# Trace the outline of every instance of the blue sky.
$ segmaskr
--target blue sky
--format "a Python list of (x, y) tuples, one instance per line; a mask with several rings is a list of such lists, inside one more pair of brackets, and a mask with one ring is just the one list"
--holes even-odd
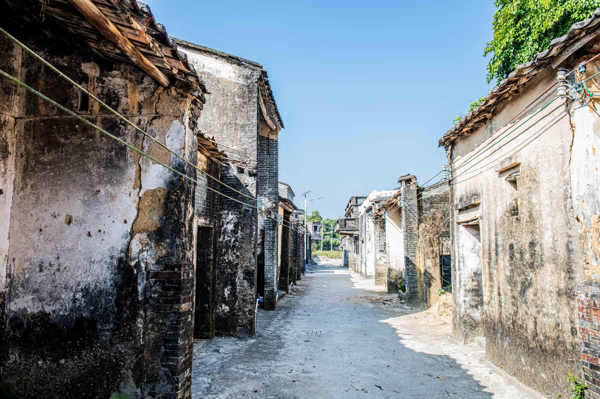
[(165, 25), (170, 35), (258, 62), (267, 69), (285, 127), (280, 136), (280, 180), (290, 184), (297, 194), (310, 190), (309, 198), (323, 197), (309, 205), (309, 212), (317, 208), (324, 217), (335, 218), (342, 214), (350, 195), (367, 195), (371, 190), (395, 188), (397, 177), (408, 173), (415, 174), (422, 184), (439, 171), (446, 162), (444, 151), (437, 147), (438, 140), (452, 125), (453, 116), (466, 112), (470, 102), (486, 94), (493, 86), (486, 84), (486, 59), (482, 56), (485, 46), (492, 36), (493, 0), (356, 1), (352, 0), (240, 1), (147, 0), (158, 22)]

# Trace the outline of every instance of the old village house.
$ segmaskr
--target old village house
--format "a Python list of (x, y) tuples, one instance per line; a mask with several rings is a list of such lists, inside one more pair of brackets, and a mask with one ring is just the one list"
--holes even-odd
[(449, 240), (448, 183), (443, 181), (424, 187), (418, 187), (416, 176), (406, 175), (398, 179), (399, 189), (373, 191), (366, 197), (352, 196), (347, 205), (344, 218), (338, 220), (336, 231), (343, 236), (342, 243), (343, 259), (344, 265), (366, 278), (374, 277), (376, 285), (385, 285), (388, 292), (406, 291), (406, 298), (409, 304), (430, 306), (436, 303), (441, 289), (450, 285), (449, 260)]
[[(0, 25), (28, 47), (2, 33), (0, 43), (4, 56), (0, 62), (4, 76), (0, 78), (0, 314), (0, 380), (12, 384), (16, 395), (23, 398), (102, 397), (121, 391), (134, 398), (190, 398), (193, 338), (255, 333), (256, 294), (263, 295), (265, 309), (276, 308), (279, 259), (286, 259), (289, 271), (304, 263), (300, 221), (289, 214), (283, 218), (293, 230), (282, 243), (278, 233), (278, 134), (283, 126), (264, 69), (257, 64), (239, 61), (230, 56), (183, 42), (178, 46), (142, 3), (125, 1), (56, 0), (48, 4), (34, 0), (18, 2), (4, 1)], [(41, 61), (46, 60), (80, 85), (79, 89)], [(222, 70), (238, 69), (233, 81), (223, 77)], [(277, 248), (288, 247), (287, 257)]]
[(549, 48), (513, 72), (495, 88), (481, 105), (441, 138), (440, 145), (445, 147), (451, 167), (451, 223), (453, 262), (454, 332), (461, 340), (484, 339), (488, 358), (526, 383), (548, 395), (566, 394), (569, 390), (568, 373), (578, 374), (582, 371), (591, 397), (600, 397), (598, 322), (600, 282), (599, 264), (600, 164), (600, 124), (596, 96), (600, 93), (599, 66), (595, 57), (600, 51), (598, 28), (600, 24), (600, 9), (591, 18), (573, 25), (568, 34), (552, 41)]
[(278, 217), (279, 231), (278, 254), (278, 290), (281, 294), (290, 292), (290, 286), (302, 278), (304, 271), (304, 238), (303, 221), (298, 218), (298, 208), (294, 203), (294, 199), (295, 195), (290, 185), (279, 181), (279, 208)]

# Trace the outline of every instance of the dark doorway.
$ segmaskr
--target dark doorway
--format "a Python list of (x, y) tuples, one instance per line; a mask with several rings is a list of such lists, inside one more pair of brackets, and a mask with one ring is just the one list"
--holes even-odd
[(442, 288), (446, 288), (450, 286), (452, 282), (451, 275), (451, 255), (440, 255), (441, 280), (441, 284)]
[(196, 290), (195, 311), (194, 338), (209, 339), (214, 338), (215, 332), (216, 294), (216, 264), (214, 255), (216, 251), (216, 241), (214, 238), (214, 232), (212, 227), (198, 226), (196, 242)]

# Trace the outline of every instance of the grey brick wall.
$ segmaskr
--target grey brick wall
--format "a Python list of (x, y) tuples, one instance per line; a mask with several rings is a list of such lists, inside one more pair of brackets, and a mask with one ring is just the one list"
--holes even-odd
[[(308, 236), (310, 240), (310, 236), (302, 233), (303, 229), (297, 233), (296, 242), (298, 254), (297, 257), (296, 268), (295, 281), (301, 280), (305, 265), (306, 256), (306, 252), (305, 250)], [(308, 256), (310, 256), (310, 249)]]
[[(198, 220), (198, 224), (203, 225), (209, 225), (213, 226), (215, 223), (215, 217), (217, 213), (220, 200), (220, 195), (211, 190), (206, 187), (207, 186), (215, 190), (221, 191), (221, 185), (201, 172), (197, 174), (197, 180), (203, 185), (196, 185), (195, 194), (195, 215)], [(221, 167), (215, 162), (209, 161), (204, 165), (198, 164), (201, 169), (203, 165), (205, 171), (212, 176), (219, 179), (221, 170)]]
[(277, 272), (278, 266), (278, 226), (277, 221), (273, 219), (277, 213), (278, 209), (279, 194), (278, 185), (278, 140), (260, 135), (258, 139), (258, 164), (257, 169), (258, 177), (257, 188), (258, 196), (267, 207), (269, 207), (270, 217), (263, 217), (262, 224), (262, 231), (258, 233), (264, 239), (261, 243), (261, 256), (258, 261), (263, 263), (258, 265), (260, 270), (264, 270), (264, 298), (263, 307), (267, 310), (274, 310), (276, 307), (276, 295), (278, 284)]
[(300, 251), (299, 240), (300, 233), (298, 231), (298, 224), (294, 223), (292, 228), (290, 230), (290, 243), (289, 247), (290, 261), (290, 265), (288, 281), (288, 285), (293, 282), (295, 284), (297, 281), (297, 271), (299, 267), (299, 262), (301, 258), (303, 262), (303, 256)]
[(418, 246), (418, 224), (419, 218), (418, 214), (417, 193), (417, 182), (415, 177), (413, 179), (402, 182), (401, 194), (402, 198), (403, 215), (402, 226), (404, 234), (405, 277), (407, 302), (410, 305), (420, 304), (422, 300), (420, 280), (422, 280), (417, 266)]

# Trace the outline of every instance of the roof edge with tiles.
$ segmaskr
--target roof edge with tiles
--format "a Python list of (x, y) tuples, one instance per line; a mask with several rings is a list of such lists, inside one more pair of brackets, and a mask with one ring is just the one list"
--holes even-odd
[(447, 148), (460, 138), (474, 132), (477, 128), (486, 123), (506, 106), (508, 99), (513, 96), (519, 94), (520, 90), (536, 75), (550, 65), (566, 50), (571, 46), (577, 46), (580, 39), (589, 34), (599, 35), (600, 17), (600, 7), (593, 14), (590, 18), (574, 24), (566, 35), (552, 40), (547, 49), (537, 54), (532, 61), (519, 65), (516, 70), (512, 72), (493, 89), (480, 106), (467, 115), (456, 125), (445, 133), (439, 141), (439, 146)]

